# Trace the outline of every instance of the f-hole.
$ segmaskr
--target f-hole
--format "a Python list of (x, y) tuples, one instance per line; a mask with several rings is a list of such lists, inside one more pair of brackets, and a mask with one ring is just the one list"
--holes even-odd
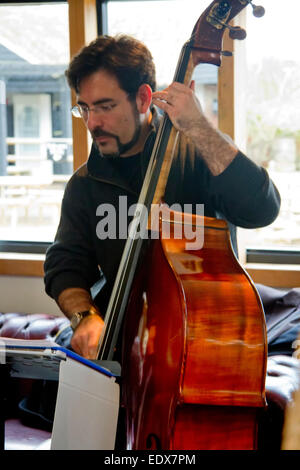
[(150, 450), (162, 450), (161, 444), (160, 440), (157, 435), (153, 434), (149, 434), (147, 437), (146, 442), (146, 448)]

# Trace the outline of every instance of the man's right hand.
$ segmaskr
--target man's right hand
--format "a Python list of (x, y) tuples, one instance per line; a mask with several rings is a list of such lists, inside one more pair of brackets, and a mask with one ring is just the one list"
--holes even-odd
[(71, 346), (75, 352), (88, 359), (92, 360), (97, 358), (98, 346), (102, 331), (104, 327), (104, 321), (99, 315), (93, 314), (83, 318), (74, 332), (73, 336), (71, 340)]
[[(99, 313), (86, 316), (80, 322), (75, 331), (71, 340), (71, 346), (75, 352), (88, 359), (97, 359), (98, 346), (102, 331), (104, 327), (104, 322)], [(57, 300), (57, 302), (62, 312), (70, 319), (75, 312), (82, 312), (90, 310), (91, 306), (95, 311), (95, 308), (89, 291), (82, 288), (67, 288), (61, 292)]]

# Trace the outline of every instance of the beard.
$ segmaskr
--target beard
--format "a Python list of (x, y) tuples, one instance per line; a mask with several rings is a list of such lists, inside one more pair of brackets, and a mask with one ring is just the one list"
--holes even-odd
[[(99, 127), (96, 127), (91, 133), (93, 140), (95, 146), (97, 147), (101, 157), (106, 158), (111, 158), (109, 159), (117, 158), (129, 150), (135, 145), (139, 138), (141, 133), (141, 125), (137, 108), (135, 103), (133, 107), (135, 128), (134, 133), (132, 137), (129, 141), (125, 143), (121, 143), (119, 136), (115, 134), (104, 131)], [(111, 138), (115, 139), (117, 148), (116, 152), (112, 153), (105, 153), (96, 142), (96, 138), (102, 137), (103, 136), (107, 136)]]

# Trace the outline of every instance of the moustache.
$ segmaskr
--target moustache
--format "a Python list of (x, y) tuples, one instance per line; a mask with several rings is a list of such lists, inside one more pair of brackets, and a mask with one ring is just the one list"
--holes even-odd
[(116, 138), (117, 136), (111, 133), (103, 131), (103, 130), (99, 128), (95, 128), (91, 133), (91, 134), (94, 139), (97, 138), (104, 136), (107, 137), (111, 137)]

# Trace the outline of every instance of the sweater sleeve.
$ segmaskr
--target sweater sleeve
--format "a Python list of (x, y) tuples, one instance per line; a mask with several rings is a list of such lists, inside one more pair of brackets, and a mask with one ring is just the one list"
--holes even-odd
[(89, 206), (84, 202), (86, 193), (83, 182), (76, 175), (72, 177), (67, 186), (63, 197), (60, 221), (54, 242), (47, 250), (44, 268), (45, 273), (44, 280), (47, 294), (57, 300), (58, 296), (64, 289), (72, 287), (79, 287), (89, 290), (94, 283), (99, 279), (99, 269), (95, 257), (92, 253), (92, 245), (90, 225), (87, 212)]
[(246, 228), (253, 228), (262, 227), (271, 224), (276, 218), (280, 209), (280, 195), (275, 185), (270, 178), (266, 170), (256, 164), (243, 154), (240, 151), (235, 158), (227, 168), (219, 176), (212, 176), (210, 186), (210, 192), (213, 199), (215, 207), (234, 225)]

